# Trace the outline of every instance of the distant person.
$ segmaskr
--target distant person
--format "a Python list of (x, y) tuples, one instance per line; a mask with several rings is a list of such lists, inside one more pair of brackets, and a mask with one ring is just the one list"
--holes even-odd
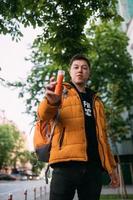
[(50, 188), (50, 200), (72, 200), (74, 197), (76, 189), (79, 200), (99, 200), (102, 186), (102, 174), (103, 170), (107, 171), (111, 180), (110, 185), (115, 188), (120, 185), (119, 176), (117, 170), (117, 165), (111, 152), (107, 138), (106, 127), (106, 123), (103, 104), (97, 94), (86, 86), (86, 84), (90, 76), (90, 62), (84, 55), (76, 55), (71, 59), (69, 73), (70, 71), (71, 83), (63, 83), (63, 90), (61, 96), (56, 95), (54, 91), (56, 84), (54, 77), (50, 78), (50, 83), (47, 85), (44, 100), (39, 105), (38, 110), (38, 114), (41, 120), (48, 120), (54, 119), (59, 108), (59, 119), (55, 129), (52, 144), (49, 163), (53, 170)]

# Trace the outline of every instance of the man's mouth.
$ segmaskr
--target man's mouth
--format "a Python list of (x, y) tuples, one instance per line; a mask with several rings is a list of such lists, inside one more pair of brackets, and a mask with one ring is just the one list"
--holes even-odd
[(76, 75), (77, 77), (82, 78), (82, 76), (83, 75), (80, 74)]

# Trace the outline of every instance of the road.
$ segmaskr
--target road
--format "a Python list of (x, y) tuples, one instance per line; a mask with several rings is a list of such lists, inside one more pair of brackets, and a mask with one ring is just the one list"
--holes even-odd
[[(30, 180), (28, 181), (0, 181), (0, 200), (8, 200), (9, 193), (12, 193), (13, 195), (13, 200), (24, 200), (26, 199), (24, 193), (26, 189), (27, 191), (27, 199), (30, 200), (35, 200), (33, 199), (39, 200), (43, 199), (44, 200), (48, 200), (49, 189), (49, 185), (46, 185), (44, 180)], [(119, 194), (118, 189), (111, 189), (111, 188), (107, 186), (102, 188), (102, 194)], [(126, 187), (128, 195), (129, 194), (133, 194), (133, 185)], [(40, 194), (41, 195), (41, 193), (43, 198), (39, 198)], [(76, 194), (74, 200), (77, 200)], [(34, 188), (36, 188), (36, 192), (35, 192)], [(36, 193), (36, 198), (35, 199), (35, 195)], [(42, 193), (41, 191), (42, 189)]]
[(13, 200), (23, 200), (27, 199), (25, 197), (26, 195), (24, 194), (26, 189), (27, 191), (27, 198), (29, 200), (34, 200), (36, 195), (37, 200), (41, 193), (44, 197), (47, 191), (48, 194), (49, 192), (49, 186), (45, 184), (45, 181), (43, 180), (30, 180), (28, 181), (0, 181), (0, 200), (8, 200), (9, 194), (12, 193), (13, 195)]

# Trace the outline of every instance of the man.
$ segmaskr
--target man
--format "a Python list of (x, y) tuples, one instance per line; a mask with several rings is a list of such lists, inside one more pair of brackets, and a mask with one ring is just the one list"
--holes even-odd
[(63, 83), (63, 91), (61, 96), (57, 96), (54, 92), (56, 82), (53, 77), (50, 79), (50, 83), (46, 88), (45, 98), (40, 104), (38, 108), (38, 114), (41, 120), (54, 120), (59, 109), (59, 118), (53, 136), (49, 162), (53, 170), (52, 178), (50, 188), (50, 200), (72, 200), (76, 189), (79, 200), (99, 200), (102, 186), (102, 174), (103, 170), (107, 171), (110, 177), (112, 187), (119, 187), (119, 177), (117, 172), (116, 163), (112, 154), (107, 140), (106, 129), (106, 125), (103, 105), (97, 94), (85, 86), (90, 76), (90, 64), (88, 59), (82, 55), (75, 55), (70, 62), (70, 71), (71, 83)]

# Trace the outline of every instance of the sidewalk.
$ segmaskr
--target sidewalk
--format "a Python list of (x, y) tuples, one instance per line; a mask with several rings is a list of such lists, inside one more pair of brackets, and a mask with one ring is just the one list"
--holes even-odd
[[(123, 187), (121, 190), (121, 188), (115, 189), (109, 187), (111, 186), (103, 186), (102, 191), (101, 195), (102, 194), (115, 194), (113, 195), (118, 194), (119, 194), (120, 191), (123, 191)], [(126, 185), (125, 188), (127, 192), (127, 194), (133, 194), (133, 185)]]
[[(108, 186), (103, 186), (101, 194), (104, 195), (111, 195), (109, 194), (117, 195), (121, 192), (120, 191), (119, 189), (113, 189)], [(133, 194), (133, 185), (130, 185), (126, 186), (127, 195), (128, 194)], [(41, 197), (43, 198), (39, 197), (35, 200), (48, 200), (49, 195), (48, 191), (46, 194)], [(74, 199), (74, 200), (78, 200), (77, 195), (76, 193)]]

